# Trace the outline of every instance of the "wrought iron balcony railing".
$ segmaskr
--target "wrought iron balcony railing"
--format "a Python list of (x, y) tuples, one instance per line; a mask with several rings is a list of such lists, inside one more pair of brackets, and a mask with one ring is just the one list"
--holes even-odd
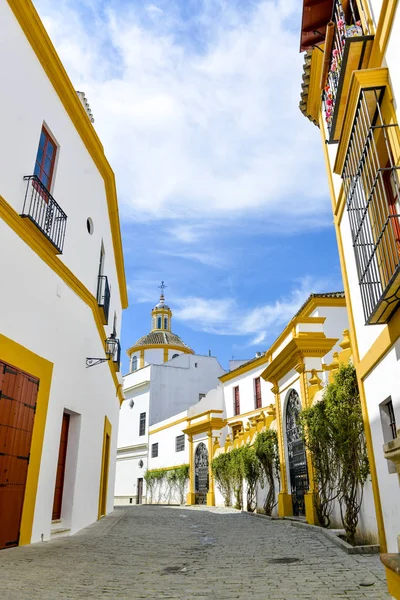
[(327, 79), (323, 93), (323, 100), (326, 120), (329, 137), (329, 142), (337, 141), (340, 136), (352, 71), (367, 68), (369, 58), (372, 47), (373, 36), (369, 35), (369, 31), (364, 31), (355, 0), (335, 0), (333, 10), (332, 21), (334, 25), (334, 33), (330, 59), (330, 64)]
[(108, 324), (109, 311), (110, 305), (110, 290), (107, 276), (99, 275), (98, 279), (97, 294), (97, 298), (98, 306), (103, 308), (104, 318), (104, 324)]
[(67, 216), (36, 175), (23, 177), (27, 184), (23, 209), (21, 216), (30, 220), (53, 245), (59, 254), (62, 254), (66, 230)]

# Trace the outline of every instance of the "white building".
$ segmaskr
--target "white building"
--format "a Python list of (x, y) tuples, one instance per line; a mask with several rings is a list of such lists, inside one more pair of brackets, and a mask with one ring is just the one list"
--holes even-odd
[(301, 30), (301, 49), (305, 54), (300, 110), (320, 128), (349, 317), (349, 326), (354, 362), (358, 377), (381, 549), (391, 595), (400, 599), (400, 510), (399, 493), (400, 453), (400, 220), (400, 138), (398, 105), (400, 100), (400, 70), (398, 61), (400, 45), (400, 16), (397, 2), (377, 0), (334, 0), (327, 2), (321, 0), (312, 3), (304, 2)]
[[(152, 311), (152, 329), (149, 334), (139, 339), (128, 351), (130, 358), (131, 372), (124, 377), (124, 401), (121, 407), (118, 438), (118, 447), (115, 488), (115, 504), (140, 503), (146, 499), (146, 489), (144, 475), (148, 468), (148, 453), (162, 461), (164, 456), (170, 456), (170, 452), (175, 453), (175, 440), (171, 440), (171, 448), (167, 447), (160, 441), (159, 446), (149, 447), (148, 443), (149, 431), (154, 424), (161, 422), (197, 403), (218, 383), (218, 377), (225, 372), (215, 357), (197, 355), (175, 334), (171, 332), (172, 310), (166, 305), (163, 292), (159, 302)], [(179, 461), (183, 455), (178, 450)]]
[[(52, 535), (74, 533), (112, 510), (118, 419), (122, 397), (118, 342), (122, 309), (128, 305), (114, 175), (93, 127), (87, 107), (77, 95), (30, 0), (8, 0), (0, 3), (0, 73), (1, 77), (0, 114), (0, 267), (1, 271), (0, 326), (0, 548), (49, 539)], [(105, 359), (106, 338), (110, 338), (114, 347), (104, 364), (87, 369), (86, 358)]]

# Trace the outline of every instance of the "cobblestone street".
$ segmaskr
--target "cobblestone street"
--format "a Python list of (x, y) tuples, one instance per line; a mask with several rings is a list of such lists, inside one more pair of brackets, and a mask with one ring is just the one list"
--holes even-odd
[[(89, 598), (106, 598), (130, 600), (169, 598), (179, 600), (232, 599), (295, 600), (323, 600), (344, 598), (359, 599), (388, 600), (383, 568), (377, 556), (349, 556), (322, 535), (293, 525), (289, 522), (259, 518), (228, 509), (182, 508), (153, 506), (141, 506), (117, 510), (110, 516), (73, 537), (0, 552), (1, 600), (71, 600)], [(289, 564), (270, 563), (271, 559), (299, 559)]]

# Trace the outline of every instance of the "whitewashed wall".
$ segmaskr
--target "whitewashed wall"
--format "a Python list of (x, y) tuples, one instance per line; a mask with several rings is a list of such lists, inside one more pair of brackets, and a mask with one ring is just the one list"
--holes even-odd
[[(240, 414), (247, 413), (256, 410), (255, 405), (255, 388), (254, 379), (261, 376), (268, 364), (266, 360), (264, 364), (250, 371), (239, 375), (223, 384), (226, 415), (228, 419), (234, 416), (234, 388), (239, 386), (240, 406)], [(261, 378), (261, 390), (262, 406), (265, 407), (275, 402), (275, 397), (271, 390), (272, 385)]]

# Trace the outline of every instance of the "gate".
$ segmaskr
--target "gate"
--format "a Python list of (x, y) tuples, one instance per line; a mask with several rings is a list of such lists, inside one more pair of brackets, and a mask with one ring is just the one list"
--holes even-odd
[(291, 490), (293, 509), (293, 515), (298, 516), (305, 516), (305, 505), (304, 496), (309, 487), (306, 454), (301, 428), (299, 422), (299, 416), (301, 409), (301, 404), (299, 394), (294, 390), (290, 390), (286, 411), (286, 432), (288, 453)]
[(39, 381), (32, 377), (5, 363), (0, 361), (0, 549), (18, 545), (20, 528), (30, 453), (31, 443)]
[(202, 442), (197, 445), (195, 456), (195, 504), (206, 504), (207, 498), (207, 494), (209, 487), (208, 453), (206, 445)]

